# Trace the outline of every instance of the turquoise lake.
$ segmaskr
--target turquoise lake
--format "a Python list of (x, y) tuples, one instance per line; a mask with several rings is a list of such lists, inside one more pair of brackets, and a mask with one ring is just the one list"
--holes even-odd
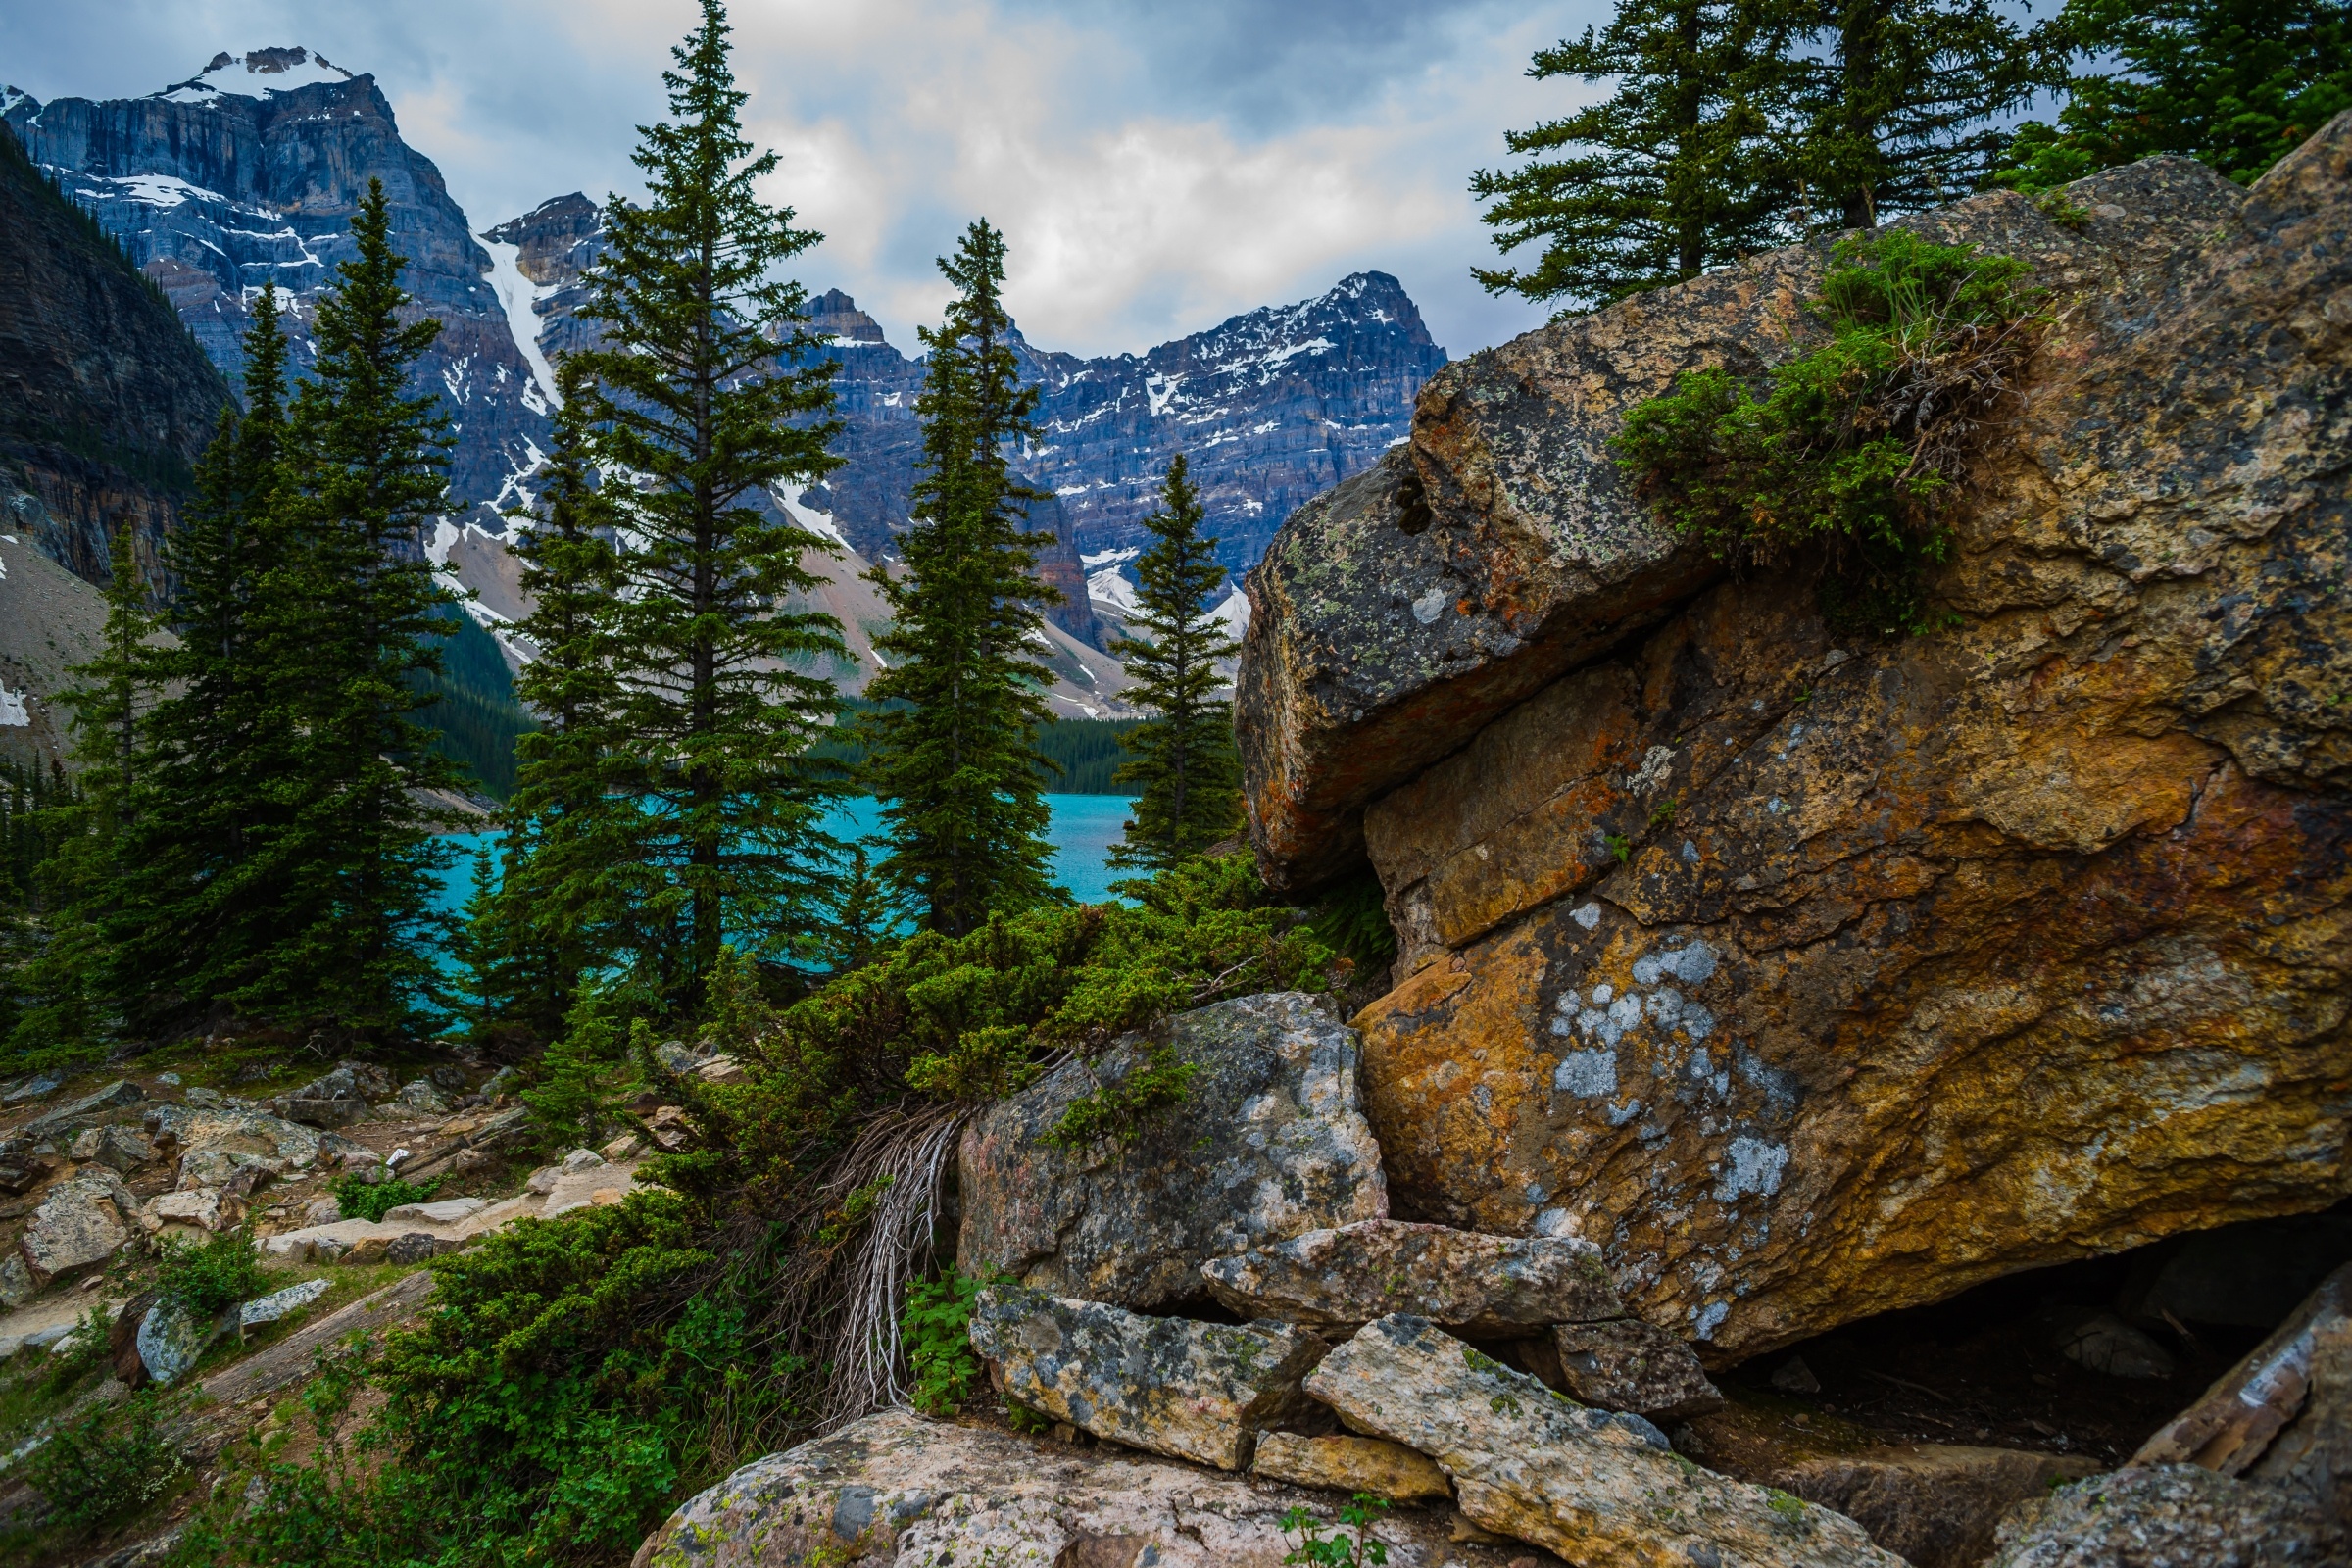
[[(1052, 813), (1051, 835), (1054, 846), (1054, 869), (1057, 879), (1080, 902), (1095, 903), (1110, 901), (1112, 874), (1105, 861), (1109, 847), (1121, 838), (1133, 799), (1127, 796), (1087, 794), (1050, 794), (1045, 797)], [(862, 797), (845, 803), (832, 813), (827, 829), (845, 842), (877, 843), (881, 826), (879, 803)], [(497, 834), (450, 835), (447, 841), (458, 847), (462, 856), (444, 880), (441, 908), (454, 912), (463, 905), (470, 884), (472, 852), (497, 842)]]

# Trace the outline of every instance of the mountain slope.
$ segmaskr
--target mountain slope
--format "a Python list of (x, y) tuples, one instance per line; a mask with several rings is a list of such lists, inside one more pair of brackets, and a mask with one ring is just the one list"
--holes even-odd
[(218, 56), (199, 75), (146, 97), (99, 102), (70, 97), (44, 104), (9, 89), (4, 118), (28, 150), (162, 287), (217, 366), (236, 376), (251, 296), (271, 278), (290, 299), (289, 338), (298, 371), (312, 356), (307, 326), (316, 299), (354, 251), (347, 225), (371, 178), (381, 178), (392, 207), (396, 242), (410, 261), (402, 282), (444, 328), (420, 367), (419, 383), (437, 392), (459, 434), (450, 473), (453, 494), (463, 503), (504, 504), (549, 443), (548, 399), (515, 342), (491, 275), (494, 268), (431, 162), (402, 141), (391, 108), (369, 75), (345, 72), (298, 47)]
[(192, 469), (230, 396), (229, 387), (153, 287), (90, 220), (49, 186), (9, 134), (0, 130), (0, 529), (26, 538), (51, 558), (94, 583), (109, 576), (110, 536), (119, 522), (133, 526), (142, 558), (149, 565), (192, 480)]

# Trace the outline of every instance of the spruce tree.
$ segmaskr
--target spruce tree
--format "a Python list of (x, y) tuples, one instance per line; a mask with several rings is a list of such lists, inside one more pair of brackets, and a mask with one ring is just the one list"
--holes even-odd
[(534, 609), (515, 630), (535, 651), (514, 681), (517, 697), (539, 716), (540, 727), (519, 738), (516, 787), (503, 813), (502, 877), (473, 926), (488, 978), (483, 988), (484, 1028), (494, 1019), (546, 1041), (560, 1032), (580, 977), (644, 945), (628, 934), (629, 912), (648, 888), (632, 873), (634, 799), (613, 797), (610, 788), (621, 693), (617, 680), (619, 590), (624, 578), (612, 508), (591, 469), (590, 391), (585, 363), (569, 356), (558, 366), (559, 410), (534, 510), (515, 513), (520, 582)]
[(256, 960), (282, 933), (271, 888), (245, 874), (250, 857), (273, 827), (269, 783), (303, 765), (283, 727), (271, 721), (271, 676), (260, 641), (261, 580), (281, 556), (274, 512), (284, 450), (285, 347), (273, 285), (265, 285), (245, 339), (244, 411), (224, 411), (219, 434), (198, 465), (194, 497), (167, 545), (167, 561), (178, 589), (168, 615), (177, 645), (156, 657), (165, 689), (145, 722), (150, 757), (135, 821), (125, 825), (122, 908), (114, 936), (121, 994), (133, 1028), (164, 1029), (251, 978)]
[(1052, 717), (1040, 694), (1051, 678), (1033, 651), (1044, 639), (1042, 607), (1054, 594), (1033, 577), (1038, 552), (1051, 538), (1028, 531), (1026, 504), (1045, 495), (1017, 481), (1010, 451), (1032, 431), (1037, 389), (1021, 387), (1001, 292), (1005, 270), (1004, 237), (984, 220), (971, 223), (955, 257), (937, 264), (959, 292), (940, 328), (919, 331), (930, 355), (917, 411), (923, 421), (923, 456), (907, 531), (900, 537), (904, 575), (878, 564), (868, 576), (894, 612), (894, 625), (875, 644), (892, 662), (867, 685), (866, 698), (882, 707), (865, 714), (869, 785), (883, 800), (888, 849), (877, 870), (894, 900), (930, 929), (962, 936), (996, 912), (1021, 909), (1058, 895), (1050, 880), (1049, 813), (1039, 781), (1047, 764), (1033, 744), (1036, 728)]
[(1796, 182), (1807, 226), (1821, 230), (1872, 228), (1894, 217), (1949, 203), (1977, 190), (2010, 134), (1995, 120), (2025, 104), (2051, 76), (2047, 51), (1989, 0), (1756, 0), (1797, 46), (1777, 50), (1751, 74), (1756, 99), (1772, 118), (1781, 176)]
[(270, 779), (270, 808), (283, 817), (247, 868), (274, 889), (284, 929), (231, 999), (244, 1008), (378, 1042), (409, 1023), (434, 973), (430, 953), (437, 875), (451, 860), (421, 793), (456, 789), (461, 775), (411, 715), (430, 701), (429, 679), (439, 667), (437, 610), (451, 599), (424, 556), (425, 532), (449, 506), (444, 479), (449, 434), (432, 397), (408, 395), (413, 367), (440, 329), (429, 316), (410, 320), (382, 184), (373, 178), (352, 225), (358, 253), (317, 307), (315, 376), (293, 398), (286, 436), (287, 458), (275, 506), (280, 556), (262, 576), (259, 635), (270, 681), (270, 721), (302, 738), (298, 766)]
[(627, 478), (603, 492), (627, 536), (611, 662), (615, 709), (604, 797), (624, 828), (606, 839), (641, 887), (631, 920), (643, 934), (629, 961), (642, 979), (691, 1005), (729, 940), (761, 958), (818, 958), (836, 848), (822, 829), (826, 805), (837, 789), (806, 755), (839, 709), (832, 685), (817, 672), (847, 654), (833, 617), (790, 605), (819, 583), (802, 557), (828, 544), (786, 519), (768, 497), (781, 486), (815, 481), (832, 468), (831, 367), (805, 323), (805, 290), (776, 270), (821, 238), (762, 202), (754, 188), (777, 167), (773, 151), (756, 155), (741, 131), (723, 7), (705, 0), (701, 26), (673, 52), (678, 69), (664, 74), (672, 121), (643, 128), (636, 161), (650, 192), (643, 206), (612, 197), (587, 316), (601, 327), (602, 347), (577, 357), (594, 379), (578, 393), (598, 468)]
[(1123, 640), (1115, 650), (1136, 682), (1130, 699), (1155, 715), (1121, 738), (1134, 757), (1115, 775), (1116, 782), (1142, 785), (1123, 842), (1110, 850), (1112, 865), (1162, 870), (1231, 835), (1241, 820), (1240, 768), (1229, 705), (1214, 696), (1224, 683), (1214, 662), (1239, 651), (1212, 612), (1209, 597), (1226, 576), (1214, 556), (1217, 540), (1200, 533), (1204, 512), (1189, 477), (1187, 459), (1180, 452), (1171, 461), (1163, 485), (1161, 507), (1143, 522), (1155, 540), (1137, 561), (1140, 639)]
[(2118, 68), (2076, 76), (2056, 126), (2034, 121), (2021, 125), (2003, 154), (1995, 182), (2027, 190), (2046, 189), (2111, 166), (2164, 153), (2193, 157), (2234, 180), (2248, 184), (2352, 103), (2352, 0), (2069, 0), (2053, 31), (2058, 45)]
[(1765, 119), (1748, 97), (1748, 78), (1757, 62), (1785, 42), (1752, 0), (1626, 0), (1608, 27), (1538, 52), (1528, 75), (1616, 80), (1611, 97), (1560, 120), (1505, 134), (1510, 153), (1545, 155), (1515, 171), (1480, 171), (1472, 178), (1473, 195), (1493, 203), (1482, 216), (1505, 253), (1540, 241), (1544, 250), (1530, 269), (1473, 269), (1487, 291), (1563, 303), (1563, 312), (1597, 308), (1634, 293), (1688, 279), (1779, 242), (1775, 224), (1788, 197), (1765, 157)]

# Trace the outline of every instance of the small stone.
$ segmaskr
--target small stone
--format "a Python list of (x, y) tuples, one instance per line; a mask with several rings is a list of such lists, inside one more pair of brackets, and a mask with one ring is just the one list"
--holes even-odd
[(1140, 1316), (1109, 1304), (1058, 1298), (1013, 1286), (981, 1291), (971, 1320), (970, 1343), (997, 1367), (1004, 1395), (1036, 1412), (1132, 1446), (1235, 1471), (1250, 1463), (1259, 1431), (1299, 1405), (1299, 1380), (1327, 1349), (1323, 1342), (1290, 1326), (1264, 1322), (1234, 1326)]
[(693, 1124), (683, 1108), (672, 1104), (664, 1104), (656, 1108), (647, 1119), (649, 1129), (656, 1144), (665, 1151), (674, 1152), (684, 1148), (693, 1136)]
[(68, 1148), (69, 1157), (78, 1162), (87, 1162), (96, 1160), (99, 1145), (99, 1129), (91, 1128), (76, 1135)]
[(463, 1173), (481, 1170), (495, 1163), (494, 1156), (477, 1148), (466, 1148), (450, 1156), (449, 1167), (452, 1171)]
[(555, 1164), (534, 1169), (524, 1183), (526, 1192), (542, 1195), (552, 1192), (564, 1174), (563, 1167)]
[(151, 1232), (170, 1224), (194, 1225), (213, 1233), (225, 1228), (220, 1190), (214, 1188), (196, 1188), (159, 1195), (149, 1200), (141, 1210), (141, 1223)]
[(337, 1223), (344, 1217), (338, 1200), (330, 1195), (316, 1200), (306, 1207), (303, 1217), (303, 1225), (308, 1226)]
[(2111, 1376), (2134, 1379), (2159, 1379), (2172, 1377), (2176, 1365), (2170, 1353), (2149, 1336), (2110, 1313), (2100, 1313), (2062, 1325), (2052, 1341), (2062, 1353), (2087, 1370)]
[(576, 1149), (567, 1154), (562, 1163), (562, 1168), (567, 1175), (605, 1164), (605, 1159), (594, 1152), (583, 1148)]
[(677, 1039), (662, 1043), (656, 1050), (657, 1060), (671, 1073), (683, 1075), (693, 1072), (703, 1058)]
[(275, 1321), (315, 1301), (332, 1287), (326, 1279), (313, 1279), (243, 1303), (237, 1311), (240, 1329), (248, 1329)]
[(382, 1222), (387, 1224), (421, 1223), (440, 1225), (454, 1225), (488, 1207), (487, 1200), (476, 1198), (454, 1199), (393, 1206), (382, 1215)]
[(1624, 1310), (1598, 1248), (1583, 1239), (1501, 1237), (1382, 1218), (1312, 1232), (1272, 1246), (1203, 1262), (1201, 1275), (1220, 1303), (1246, 1317), (1270, 1317), (1321, 1331), (1348, 1334), (1375, 1318), (1403, 1311), (1481, 1338), (1506, 1337), (1568, 1322), (1619, 1316)]
[(1452, 1486), (1435, 1462), (1410, 1448), (1381, 1440), (1348, 1435), (1306, 1437), (1285, 1432), (1271, 1432), (1260, 1438), (1250, 1469), (1252, 1475), (1349, 1494), (1367, 1493), (1397, 1502), (1450, 1498)]
[(1819, 1395), (1822, 1387), (1816, 1375), (1801, 1356), (1791, 1356), (1773, 1371), (1768, 1380), (1772, 1387), (1785, 1393), (1805, 1396)]
[(395, 1264), (410, 1264), (430, 1260), (442, 1248), (441, 1240), (429, 1233), (410, 1232), (392, 1239), (385, 1247), (384, 1261)]
[(1597, 1323), (1562, 1324), (1554, 1330), (1554, 1343), (1567, 1392), (1581, 1402), (1615, 1410), (1634, 1411), (1661, 1425), (1721, 1409), (1725, 1402), (1689, 1345), (1670, 1333), (1637, 1318)]
[(609, 1161), (624, 1160), (634, 1155), (641, 1148), (641, 1140), (634, 1134), (623, 1134), (601, 1148), (600, 1154)]
[(13, 1083), (0, 1093), (0, 1103), (13, 1105), (43, 1098), (62, 1086), (63, 1078), (54, 1072), (35, 1073)]
[(178, 1087), (182, 1081), (181, 1076), (175, 1072), (166, 1072), (158, 1075), (158, 1083), (168, 1087)]
[(1396, 1441), (1430, 1456), (1453, 1479), (1461, 1511), (1480, 1526), (1547, 1548), (1572, 1562), (1655, 1563), (1713, 1561), (1752, 1568), (1801, 1564), (1813, 1568), (1900, 1568), (1899, 1560), (1876, 1547), (1854, 1522), (1788, 1496), (1713, 1474), (1673, 1453), (1663, 1434), (1640, 1416), (1586, 1409), (1418, 1318), (1399, 1315), (1377, 1320), (1335, 1350), (1306, 1379), (1306, 1392), (1334, 1407), (1350, 1428)]
[(23, 1305), (36, 1294), (38, 1287), (21, 1254), (12, 1248), (0, 1256), (0, 1306), (12, 1311)]
[(118, 1125), (109, 1125), (98, 1130), (95, 1150), (89, 1157), (124, 1175), (157, 1161), (161, 1156), (155, 1145), (139, 1129)]
[(349, 1244), (336, 1255), (328, 1257), (322, 1255), (328, 1250), (323, 1238), (314, 1245), (314, 1256), (322, 1261), (330, 1261), (353, 1267), (376, 1265), (385, 1262), (392, 1238), (381, 1235), (360, 1237)]
[(185, 1089), (183, 1097), (188, 1105), (205, 1108), (219, 1108), (226, 1105), (226, 1098), (219, 1091), (203, 1086), (193, 1086)]

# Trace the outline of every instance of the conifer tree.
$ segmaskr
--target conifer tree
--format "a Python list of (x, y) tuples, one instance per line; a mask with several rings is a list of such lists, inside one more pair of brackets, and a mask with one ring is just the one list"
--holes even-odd
[(940, 328), (919, 331), (929, 353), (922, 397), (923, 456), (907, 531), (901, 537), (904, 576), (879, 564), (867, 575), (894, 612), (894, 627), (875, 642), (892, 663), (867, 686), (866, 697), (880, 706), (862, 719), (870, 750), (867, 778), (883, 805), (889, 848), (877, 870), (893, 899), (930, 929), (962, 936), (999, 911), (1018, 910), (1056, 896), (1050, 879), (1049, 812), (1039, 780), (1046, 763), (1033, 744), (1036, 728), (1052, 717), (1039, 692), (1051, 679), (1033, 649), (1044, 637), (1041, 608), (1054, 593), (1033, 578), (1038, 552), (1051, 538), (1028, 531), (1026, 504), (1045, 495), (1019, 482), (1011, 470), (1010, 450), (1030, 433), (1037, 389), (1021, 387), (1001, 292), (1005, 270), (1004, 237), (984, 220), (971, 223), (955, 257), (937, 265), (959, 291)]
[(450, 437), (431, 397), (407, 394), (412, 368), (440, 329), (431, 317), (409, 321), (381, 181), (373, 180), (352, 223), (358, 253), (317, 308), (315, 376), (293, 398), (285, 440), (287, 458), (275, 506), (281, 554), (262, 576), (259, 636), (270, 682), (269, 721), (301, 736), (300, 766), (272, 778), (270, 809), (283, 816), (248, 868), (275, 888), (283, 930), (231, 1000), (247, 1008), (379, 1041), (408, 1022), (434, 973), (428, 948), (438, 872), (450, 861), (419, 792), (454, 789), (461, 777), (411, 715), (429, 701), (429, 679), (439, 665), (436, 610), (451, 599), (424, 557), (424, 532), (449, 506), (443, 479)]
[(645, 933), (629, 961), (646, 982), (691, 1005), (728, 940), (762, 958), (819, 957), (835, 847), (822, 830), (823, 808), (836, 788), (805, 754), (829, 729), (839, 699), (816, 670), (846, 654), (835, 619), (789, 603), (818, 584), (802, 558), (826, 542), (783, 518), (767, 494), (828, 472), (832, 368), (805, 323), (805, 290), (776, 270), (820, 239), (756, 194), (778, 161), (743, 138), (722, 5), (705, 0), (700, 27), (673, 53), (678, 69), (664, 74), (672, 121), (643, 128), (634, 160), (648, 177), (644, 206), (612, 197), (587, 316), (601, 326), (602, 347), (577, 357), (594, 379), (579, 391), (598, 468), (633, 478), (604, 491), (630, 542), (615, 614), (611, 670), (616, 699), (604, 798), (625, 825), (625, 864), (643, 890), (634, 919)]
[(2239, 183), (2249, 183), (2352, 103), (2352, 0), (2068, 0), (2052, 32), (2057, 45), (2121, 69), (2097, 69), (2074, 78), (2056, 126), (2034, 121), (2020, 125), (2002, 156), (1996, 182), (2030, 191), (2049, 188), (2114, 165), (2165, 153), (2193, 157)]
[(135, 820), (125, 826), (122, 909), (113, 935), (121, 995), (133, 1028), (161, 1027), (250, 978), (256, 958), (281, 935), (271, 890), (244, 874), (248, 859), (271, 828), (269, 782), (304, 765), (283, 726), (270, 721), (272, 677), (260, 643), (260, 585), (281, 551), (274, 511), (284, 449), (284, 345), (273, 285), (265, 285), (245, 340), (244, 410), (223, 412), (219, 435), (198, 465), (194, 497), (166, 552), (177, 589), (169, 616), (178, 645), (155, 658), (166, 687), (145, 722), (149, 758)]
[(593, 437), (587, 367), (575, 356), (560, 363), (554, 437), (533, 512), (516, 511), (521, 586), (535, 608), (515, 629), (537, 652), (515, 679), (516, 694), (540, 718), (540, 727), (519, 738), (516, 787), (503, 813), (502, 878), (472, 925), (487, 975), (482, 1005), (486, 1016), (546, 1040), (560, 1032), (581, 976), (643, 945), (622, 928), (645, 886), (632, 873), (634, 800), (610, 798), (621, 692), (617, 681), (619, 590), (624, 576), (611, 503), (597, 485), (588, 451)]
[(1155, 715), (1121, 738), (1134, 757), (1118, 770), (1115, 781), (1143, 786), (1121, 843), (1109, 852), (1112, 865), (1161, 871), (1232, 834), (1241, 818), (1240, 767), (1229, 706), (1214, 695), (1223, 683), (1214, 662), (1239, 651), (1210, 610), (1209, 597), (1226, 575), (1213, 555), (1217, 541), (1200, 532), (1204, 514), (1181, 452), (1169, 463), (1159, 510), (1143, 521), (1155, 540), (1137, 561), (1139, 613), (1133, 618), (1147, 636), (1120, 642), (1115, 651), (1136, 682), (1130, 698)]
[(2048, 52), (1990, 0), (1756, 0), (1797, 46), (1775, 50), (1750, 75), (1756, 99), (1773, 120), (1779, 170), (1797, 183), (1807, 225), (1817, 229), (1873, 228), (1891, 218), (1954, 201), (1978, 189), (2009, 135), (1994, 121), (2025, 103), (2051, 78)]
[(1597, 308), (1634, 293), (1690, 278), (1779, 242), (1775, 227), (1788, 195), (1765, 157), (1766, 121), (1747, 93), (1755, 64), (1786, 42), (1753, 0), (1625, 0), (1608, 27), (1538, 52), (1528, 74), (1540, 79), (1573, 76), (1618, 83), (1611, 97), (1563, 119), (1505, 134), (1510, 153), (1545, 155), (1515, 171), (1474, 173), (1472, 194), (1493, 203), (1482, 216), (1504, 252), (1541, 242), (1539, 259), (1529, 269), (1473, 269), (1487, 291), (1563, 302), (1563, 312)]

